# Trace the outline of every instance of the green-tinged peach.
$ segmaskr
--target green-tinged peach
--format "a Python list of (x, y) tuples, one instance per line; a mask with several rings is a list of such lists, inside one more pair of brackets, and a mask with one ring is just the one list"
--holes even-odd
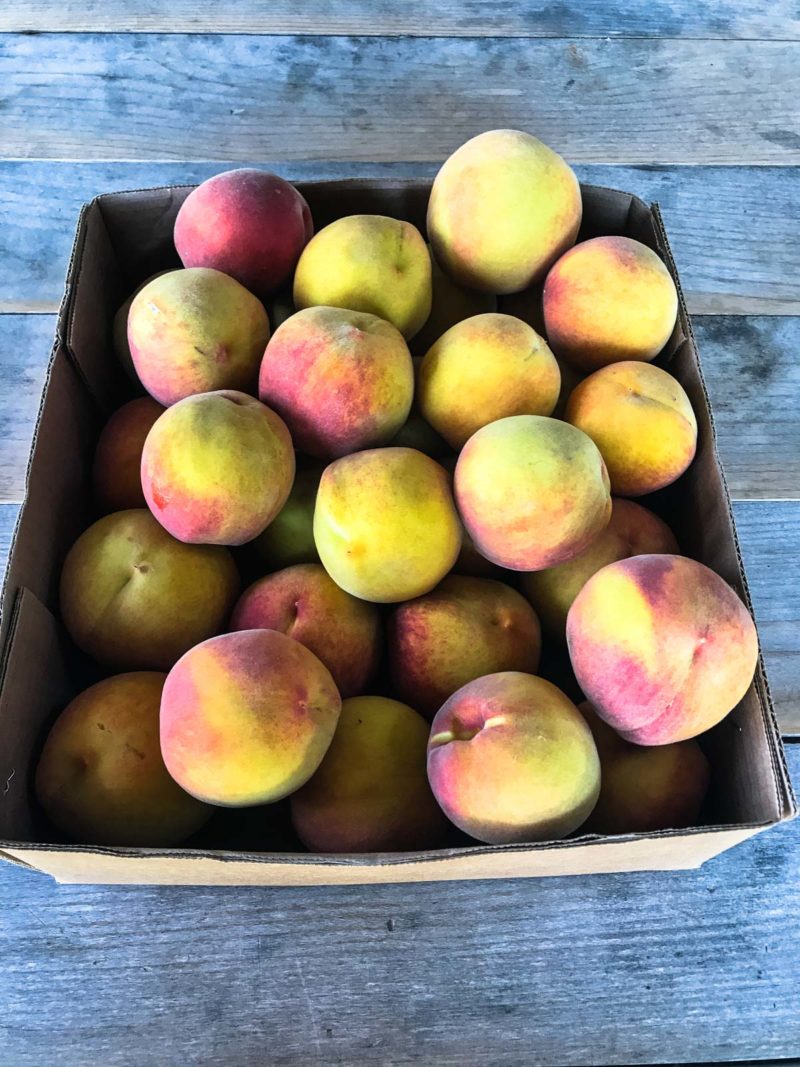
[(418, 401), (421, 414), (454, 449), (460, 449), (477, 430), (491, 422), (513, 415), (550, 415), (560, 393), (560, 372), (555, 359), (545, 341), (527, 324), (511, 316), (495, 313), (474, 316), (458, 323), (441, 336), (425, 355), (419, 372)]
[(272, 298), (267, 306), (268, 315), (272, 330), (275, 331), (280, 326), (289, 318), (297, 312), (293, 302), (291, 291), (281, 291)]
[(677, 290), (668, 270), (659, 256), (644, 244), (623, 236), (601, 236), (582, 242), (564, 254), (550, 270), (544, 286), (543, 303), (546, 334), (555, 353), (587, 372), (619, 361), (655, 359), (670, 337), (676, 321), (678, 306)]
[(61, 576), (60, 597), (62, 620), (76, 644), (98, 662), (120, 668), (168, 668), (191, 646), (219, 632), (226, 620), (239, 590), (239, 576), (230, 553), (222, 547), (184, 544), (170, 536), (146, 509), (135, 509), (110, 514), (90, 526), (77, 540), (66, 557)]
[(317, 772), (291, 799), (292, 820), (299, 837), (311, 851), (344, 853), (419, 850), (441, 846), (448, 829), (447, 820), (433, 797), (424, 768), (429, 725), (415, 710), (400, 702), (380, 696), (363, 696), (344, 700), (334, 738)]
[(57, 719), (49, 733), (36, 769), (35, 784), (37, 798), (49, 819), (73, 841), (86, 845), (104, 845), (162, 847), (179, 844), (205, 824), (212, 810), (180, 788), (166, 770), (159, 746), (159, 709), (165, 674), (153, 672), (137, 672), (118, 675), (99, 682), (75, 697)]
[(642, 745), (662, 745), (694, 737), (716, 725), (741, 701), (751, 684), (759, 652), (755, 626), (743, 602), (721, 577), (700, 563), (678, 555), (652, 554), (636, 556), (607, 565), (588, 580), (570, 608), (566, 630), (570, 657), (577, 681), (599, 715), (627, 740)]
[(423, 358), (419, 356), (413, 356), (412, 361), (414, 372), (414, 398), (408, 418), (391, 442), (392, 446), (414, 448), (436, 459), (452, 455), (448, 445), (444, 440), (423, 417), (419, 410), (418, 402), (419, 388), (419, 375)]
[(128, 340), (136, 373), (147, 391), (166, 407), (190, 395), (224, 389), (231, 389), (255, 392), (260, 362), (269, 336), (269, 321), (264, 307), (256, 297), (231, 277), (213, 268), (195, 267), (163, 273), (143, 287), (133, 299), (128, 316)]
[(145, 439), (156, 420), (165, 409), (150, 397), (140, 397), (125, 404), (114, 413), (105, 425), (99, 437), (94, 459), (92, 474), (94, 497), (99, 508), (104, 512), (109, 512), (146, 506), (141, 483), (141, 457)]
[(296, 564), (315, 562), (319, 559), (313, 535), (313, 513), (322, 470), (315, 466), (297, 471), (294, 483), (284, 506), (263, 532), (251, 543), (271, 571)]
[(563, 638), (569, 608), (588, 579), (607, 564), (636, 555), (655, 553), (678, 553), (678, 544), (672, 532), (663, 520), (650, 511), (630, 500), (615, 498), (612, 502), (611, 517), (607, 526), (579, 555), (568, 561), (553, 567), (523, 575), (522, 580), (523, 591), (533, 605), (544, 626), (554, 635)]
[(457, 689), (478, 677), (504, 671), (537, 672), (540, 653), (540, 626), (534, 611), (519, 593), (498, 581), (450, 574), (430, 593), (400, 605), (393, 610), (388, 620), (388, 651), (393, 682), (400, 696), (418, 710), (430, 718)]
[(575, 705), (555, 686), (541, 678), (518, 672), (501, 672), (476, 679), (455, 692), (434, 717), (428, 747), (428, 774), (433, 792), (446, 815), (456, 826), (481, 841), (494, 844), (560, 839), (575, 830), (585, 821), (595, 804), (600, 790), (600, 763), (591, 731)]
[(493, 312), (497, 310), (497, 298), (492, 294), (463, 288), (457, 285), (441, 268), (431, 255), (432, 279), (432, 295), (431, 312), (423, 327), (415, 336), (410, 346), (413, 354), (423, 356), (434, 343), (448, 330), (458, 322), (478, 314)]
[(459, 457), (455, 474), (455, 494), (461, 518), (479, 553), (491, 561), (512, 570), (536, 571), (570, 559), (582, 552), (608, 523), (611, 511), (608, 477), (602, 457), (589, 437), (564, 422), (541, 416), (520, 415), (501, 419), (481, 428), (468, 440)]
[(362, 599), (377, 602), (400, 602), (426, 593), (436, 585), (452, 567), (458, 555), (461, 541), (461, 527), (452, 497), (448, 473), (432, 459), (413, 449), (392, 447), (355, 453), (331, 464), (322, 475), (314, 514), (314, 535), (321, 562), (339, 587)]
[(231, 630), (272, 629), (288, 634), (311, 650), (329, 670), (342, 696), (347, 697), (362, 693), (374, 673), (379, 659), (381, 630), (379, 613), (374, 605), (354, 597), (340, 588), (319, 564), (311, 563), (292, 566), (258, 580), (242, 594), (233, 611), (230, 626)]
[(175, 537), (187, 543), (239, 545), (252, 540), (277, 516), (287, 500), (295, 475), (295, 457), (288, 428), (276, 413), (251, 396), (235, 391), (220, 391), (193, 395), (171, 406), (159, 417), (146, 438), (142, 456), (142, 484), (147, 504), (157, 520)]
[(503, 129), (484, 132), (465, 143), (448, 158), (434, 180), (427, 215), (428, 233), (434, 255), (445, 271), (460, 285), (496, 294), (506, 294), (525, 289), (543, 276), (554, 261), (576, 241), (582, 215), (581, 189), (573, 171), (559, 155), (527, 132)]
[(427, 247), (418, 230), (410, 223), (379, 215), (353, 215), (336, 220), (317, 233), (304, 249), (295, 271), (293, 297), (295, 306), (300, 309), (316, 306), (332, 306), (375, 315), (390, 322), (409, 340), (419, 331), (430, 314), (432, 293), (431, 262)]
[(304, 784), (318, 767), (332, 739), (341, 708), (341, 699), (329, 671), (312, 652), (295, 639), (274, 630), (256, 629), (220, 635), (194, 647), (177, 662), (166, 679), (161, 704), (160, 733), (163, 758), (171, 775), (187, 792), (209, 803), (232, 807), (270, 803), (283, 798)]
[(275, 332), (264, 354), (259, 377), (259, 397), (285, 419), (298, 450), (322, 458), (336, 458), (358, 450), (390, 441), (409, 416), (414, 389), (414, 372), (409, 350), (400, 332), (388, 322), (371, 314), (334, 307), (314, 306), (296, 313)]
[(631, 361), (612, 364), (593, 373), (574, 388), (567, 403), (565, 418), (589, 436), (599, 448), (607, 467), (613, 493), (624, 496), (640, 496), (669, 485), (684, 473), (694, 458), (697, 445), (697, 422), (689, 399), (679, 382), (667, 372), (647, 363)]
[(582, 832), (606, 834), (642, 833), (671, 829), (683, 829), (696, 823), (708, 789), (710, 777), (709, 763), (695, 739), (658, 746), (643, 747), (624, 740), (597, 715), (588, 701), (578, 706), (593, 733), (601, 764), (601, 788), (598, 802), (582, 828)]

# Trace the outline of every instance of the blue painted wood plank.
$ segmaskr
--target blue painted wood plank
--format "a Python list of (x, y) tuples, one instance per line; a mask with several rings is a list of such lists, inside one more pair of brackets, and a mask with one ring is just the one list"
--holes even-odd
[[(784, 314), (800, 312), (800, 246), (787, 235), (800, 230), (800, 167), (633, 167), (581, 164), (576, 168), (583, 181), (631, 191), (648, 201), (660, 201), (689, 304), (693, 313)], [(172, 184), (193, 184), (237, 164), (224, 162), (174, 163), (68, 163), (0, 161), (0, 213), (6, 221), (0, 235), (0, 311), (55, 310), (60, 300), (79, 206), (99, 193)], [(438, 166), (433, 163), (301, 163), (249, 161), (297, 181), (354, 176), (380, 178), (432, 178)]]
[(213, 34), (7, 34), (0, 42), (0, 76), (4, 88), (3, 127), (4, 154), (10, 158), (134, 160), (182, 160), (278, 158), (289, 160), (438, 160), (481, 129), (505, 126), (528, 128), (575, 162), (797, 164), (800, 160), (797, 102), (800, 86), (796, 42), (617, 39), (414, 38), (218, 35)]
[(676, 0), (613, 6), (602, 0), (566, 0), (548, 5), (527, 0), (507, 0), (501, 5), (488, 0), (408, 0), (401, 5), (387, 0), (336, 0), (306, 0), (301, 5), (290, 0), (239, 0), (234, 4), (220, 4), (213, 0), (173, 0), (167, 5), (140, 0), (5, 0), (0, 15), (0, 30), (8, 32), (189, 32), (336, 35), (584, 37), (697, 37), (723, 39), (798, 39), (800, 35), (798, 12), (791, 0), (777, 0), (764, 8), (737, 0), (720, 0), (713, 4)]

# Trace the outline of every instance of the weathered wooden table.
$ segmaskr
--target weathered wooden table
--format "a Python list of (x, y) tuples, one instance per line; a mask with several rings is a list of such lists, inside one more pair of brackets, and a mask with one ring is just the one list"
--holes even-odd
[[(598, 0), (539, 5), (528, 0), (417, 0), (401, 4), (378, 0), (169, 0), (5, 0), (0, 9), (0, 545), (4, 557), (24, 483), (26, 458), (78, 205), (100, 191), (202, 179), (236, 161), (273, 165), (288, 177), (433, 173), (437, 162), (468, 136), (487, 128), (515, 125), (535, 132), (577, 164), (581, 177), (660, 201), (696, 322), (776, 705), (788, 739), (800, 729), (800, 609), (797, 602), (800, 538), (800, 45), (796, 3), (680, 0), (614, 6)], [(239, 890), (58, 887), (40, 875), (0, 866), (0, 1064), (271, 1064), (498, 1065), (777, 1061), (800, 1057), (800, 820), (756, 838), (696, 872), (511, 882), (304, 890)], [(800, 744), (789, 744), (790, 766), (800, 783)]]

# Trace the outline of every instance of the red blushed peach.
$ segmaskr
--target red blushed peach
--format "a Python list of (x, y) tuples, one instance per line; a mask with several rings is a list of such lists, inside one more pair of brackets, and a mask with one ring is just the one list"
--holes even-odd
[(332, 743), (312, 779), (291, 797), (292, 820), (299, 837), (311, 851), (346, 853), (416, 850), (438, 847), (446, 835), (448, 823), (431, 792), (424, 767), (429, 725), (410, 707), (385, 697), (364, 696), (345, 700)]
[(470, 438), (459, 457), (455, 473), (455, 495), (461, 518), (478, 551), (489, 560), (511, 570), (538, 570), (570, 559), (582, 552), (608, 523), (611, 509), (607, 471), (600, 454), (590, 438), (561, 421), (541, 416), (511, 416), (486, 425)]
[(746, 694), (752, 680), (758, 656), (757, 632), (745, 605), (721, 577), (696, 561), (675, 555), (651, 553), (609, 564), (588, 580), (573, 603), (567, 619), (567, 639), (571, 661), (578, 683), (601, 717), (630, 742), (643, 745), (662, 745), (691, 738), (711, 728), (726, 716)]
[(94, 496), (98, 506), (104, 513), (146, 506), (141, 483), (141, 455), (146, 437), (155, 422), (165, 409), (150, 397), (141, 397), (126, 403), (111, 416), (100, 435), (95, 453), (92, 475)]
[(271, 803), (284, 797), (303, 785), (318, 767), (332, 739), (341, 708), (341, 699), (328, 669), (305, 646), (278, 631), (258, 629), (221, 635), (194, 647), (176, 663), (167, 677), (161, 703), (160, 732), (162, 753), (169, 773), (187, 792), (211, 804), (234, 807)]
[(710, 772), (707, 760), (697, 741), (689, 740), (661, 746), (643, 747), (627, 742), (599, 717), (587, 701), (578, 706), (593, 733), (601, 764), (601, 789), (597, 805), (582, 828), (582, 832), (605, 834), (643, 833), (669, 829), (683, 829), (696, 823), (708, 789)]
[(212, 810), (182, 790), (168, 774), (159, 749), (159, 709), (165, 674), (152, 672), (137, 672), (114, 676), (98, 683), (81, 693), (63, 710), (50, 731), (37, 766), (35, 784), (37, 798), (49, 819), (74, 842), (87, 845), (164, 847), (179, 844), (206, 823)]
[(277, 630), (287, 634), (314, 652), (331, 673), (342, 696), (351, 696), (362, 692), (376, 668), (380, 652), (380, 616), (375, 606), (352, 596), (339, 588), (320, 565), (314, 563), (289, 567), (258, 580), (243, 593), (233, 611), (230, 628), (236, 630), (263, 628)]
[(657, 254), (644, 244), (623, 236), (602, 236), (580, 243), (563, 255), (550, 270), (544, 286), (543, 305), (546, 334), (555, 353), (586, 371), (626, 360), (653, 360), (669, 339), (676, 321), (678, 306), (676, 287), (666, 267)]
[(664, 370), (646, 363), (630, 361), (618, 363), (602, 368), (579, 383), (570, 394), (565, 413), (566, 420), (586, 433), (598, 447), (607, 467), (613, 493), (624, 496), (640, 496), (669, 485), (684, 473), (693, 460), (697, 445), (697, 422), (689, 399), (679, 382)]
[(506, 294), (525, 289), (543, 276), (549, 267), (576, 240), (582, 216), (581, 190), (575, 174), (560, 156), (530, 134), (514, 130), (494, 130), (476, 136), (457, 149), (442, 166), (432, 185), (427, 218), (428, 233), (434, 255), (445, 271), (460, 285), (496, 294)]
[(448, 474), (438, 463), (414, 449), (392, 447), (355, 453), (331, 463), (323, 474), (317, 496), (314, 519), (314, 536), (323, 566), (339, 586), (358, 598), (375, 602), (394, 603), (427, 593), (450, 571), (459, 553), (462, 529), (453, 502)]
[(446, 815), (458, 827), (478, 840), (493, 844), (559, 839), (577, 829), (591, 813), (600, 790), (600, 763), (591, 731), (575, 705), (552, 683), (525, 673), (505, 672), (478, 678), (457, 691), (442, 707), (433, 720), (428, 748), (428, 774), (433, 792)]
[(293, 315), (275, 332), (264, 354), (259, 377), (259, 397), (285, 419), (298, 450), (322, 458), (336, 458), (364, 448), (390, 441), (409, 416), (414, 388), (414, 371), (407, 345), (397, 329), (377, 316), (333, 307), (313, 307)]
[(420, 370), (418, 384), (418, 401), (421, 414), (454, 449), (460, 449), (478, 429), (501, 418), (514, 415), (551, 415), (559, 395), (561, 382), (558, 364), (546, 343), (527, 323), (508, 315), (493, 313), (475, 316), (458, 323), (440, 337), (425, 355)]
[(540, 627), (534, 611), (519, 593), (500, 582), (450, 574), (429, 594), (397, 606), (389, 617), (388, 628), (389, 659), (394, 683), (402, 698), (430, 718), (457, 689), (480, 676), (505, 671), (535, 672), (538, 668), (540, 651)]
[(174, 230), (175, 246), (184, 266), (213, 268), (234, 278), (263, 301), (289, 278), (303, 249), (313, 233), (313, 223), (307, 202), (295, 187), (275, 174), (255, 169), (243, 168), (222, 173), (207, 180), (190, 193), (178, 212)]
[(187, 543), (239, 545), (252, 540), (266, 528), (284, 506), (294, 481), (295, 459), (290, 433), (278, 415), (254, 398), (236, 391), (220, 391), (191, 396), (167, 409), (156, 422), (147, 437), (142, 454), (142, 485), (148, 506), (160, 523), (175, 537)]
[(269, 336), (269, 321), (264, 307), (256, 297), (232, 278), (216, 270), (200, 267), (171, 271), (158, 276), (143, 287), (133, 299), (128, 316), (128, 340), (136, 373), (147, 391), (161, 404), (168, 406), (188, 396), (215, 390), (230, 389), (255, 392), (260, 361)]
[(678, 553), (678, 544), (671, 530), (658, 516), (632, 501), (616, 498), (612, 500), (612, 513), (607, 527), (576, 557), (554, 567), (523, 575), (522, 589), (536, 610), (544, 626), (554, 635), (563, 638), (569, 609), (580, 590), (589, 578), (607, 564), (636, 555), (656, 553)]
[(66, 557), (61, 576), (60, 601), (63, 622), (75, 643), (98, 662), (119, 668), (168, 668), (191, 646), (221, 631), (239, 591), (239, 577), (230, 552), (219, 546), (184, 545), (169, 535), (146, 509), (134, 509), (105, 516), (80, 535)]

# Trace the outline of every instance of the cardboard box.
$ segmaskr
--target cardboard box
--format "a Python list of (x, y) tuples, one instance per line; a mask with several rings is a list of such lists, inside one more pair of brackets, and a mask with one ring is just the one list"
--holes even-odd
[[(59, 881), (170, 884), (332, 884), (537, 876), (688, 868), (797, 813), (762, 663), (740, 707), (702, 740), (713, 767), (713, 789), (707, 824), (688, 830), (614, 837), (580, 836), (558, 842), (504, 846), (475, 846), (416, 853), (345, 856), (243, 852), (205, 848), (159, 849), (87, 847), (57, 842), (37, 811), (30, 786), (36, 757), (51, 722), (72, 695), (98, 677), (70, 643), (58, 619), (57, 590), (60, 567), (68, 547), (92, 519), (87, 480), (94, 444), (103, 420), (130, 392), (112, 351), (109, 334), (114, 313), (136, 284), (159, 269), (178, 265), (171, 239), (174, 218), (190, 187), (178, 187), (105, 195), (89, 203), (81, 214), (28, 470), (26, 498), (17, 526), (3, 592), (0, 643), (0, 856), (54, 875)], [(698, 455), (688, 473), (654, 502), (673, 525), (684, 552), (711, 566), (750, 604), (727, 490), (715, 448), (713, 422), (683, 296), (673, 338), (657, 361), (678, 377), (693, 403), (699, 426)], [(375, 212), (405, 218), (423, 227), (429, 184), (413, 182), (351, 181), (311, 183), (299, 186), (309, 201), (318, 228), (335, 218), (356, 212)], [(627, 234), (658, 250), (679, 283), (658, 209), (626, 193), (584, 185), (585, 217), (582, 238), (604, 233)]]

